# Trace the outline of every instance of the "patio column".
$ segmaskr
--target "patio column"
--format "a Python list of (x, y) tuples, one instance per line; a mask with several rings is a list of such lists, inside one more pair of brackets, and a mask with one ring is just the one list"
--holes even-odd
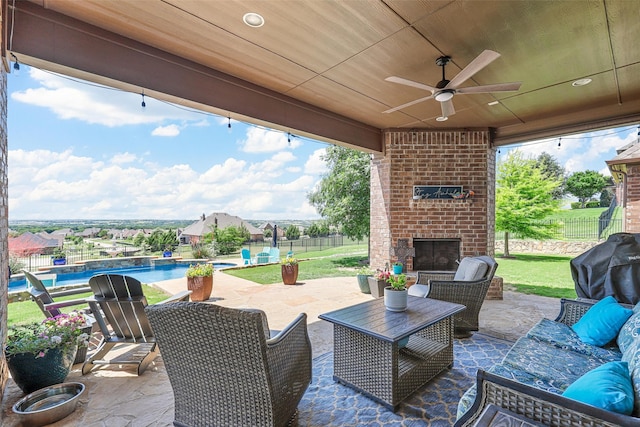
[[(392, 248), (398, 246), (398, 239), (408, 239), (409, 247), (413, 247), (413, 239), (450, 239), (460, 243), (460, 257), (479, 255), (494, 255), (495, 231), (495, 169), (496, 149), (492, 146), (491, 130), (453, 130), (446, 131), (412, 130), (386, 130), (383, 137), (383, 153), (372, 155), (371, 172), (371, 217), (370, 264), (372, 268), (384, 268), (385, 264), (395, 261)], [(414, 199), (413, 186), (462, 186), (463, 191), (472, 191), (474, 195), (467, 198), (438, 198)], [(406, 267), (408, 271), (413, 271), (413, 259), (409, 256)]]

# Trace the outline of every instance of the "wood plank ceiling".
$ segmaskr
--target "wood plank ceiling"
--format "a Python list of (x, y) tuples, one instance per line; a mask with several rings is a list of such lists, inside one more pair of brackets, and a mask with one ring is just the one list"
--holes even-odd
[[(579, 131), (640, 122), (640, 8), (635, 0), (528, 1), (338, 0), (259, 1), (139, 0), (32, 0), (7, 3), (8, 17), (15, 16), (15, 24), (4, 25), (13, 31), (13, 41), (7, 48), (25, 63), (133, 91), (144, 91), (161, 98), (320, 139), (379, 151), (379, 131), (392, 128), (450, 129), (455, 128), (494, 128), (496, 146)], [(440, 104), (433, 98), (390, 114), (383, 111), (431, 94), (423, 90), (384, 81), (387, 76), (399, 76), (435, 87), (443, 72), (434, 62), (441, 55), (452, 56), (445, 75), (450, 80), (486, 48), (502, 55), (462, 85), (469, 86), (518, 81), (523, 83), (518, 92), (454, 95), (456, 113), (443, 122), (434, 120), (441, 115)], [(252, 29), (241, 21), (246, 12), (257, 12), (265, 18), (264, 26)], [(209, 84), (192, 73), (224, 82), (210, 88), (218, 93), (199, 96)], [(151, 71), (144, 55), (165, 61)], [(587, 78), (593, 80), (588, 86), (574, 87), (571, 82)], [(93, 39), (109, 48), (99, 52)]]

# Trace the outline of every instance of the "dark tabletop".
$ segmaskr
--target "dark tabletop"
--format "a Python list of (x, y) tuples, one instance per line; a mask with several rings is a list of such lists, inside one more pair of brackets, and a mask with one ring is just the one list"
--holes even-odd
[(426, 298), (408, 296), (408, 307), (406, 311), (400, 312), (387, 311), (384, 306), (383, 297), (319, 315), (319, 318), (336, 324), (350, 328), (386, 341), (397, 341), (465, 309), (464, 305)]

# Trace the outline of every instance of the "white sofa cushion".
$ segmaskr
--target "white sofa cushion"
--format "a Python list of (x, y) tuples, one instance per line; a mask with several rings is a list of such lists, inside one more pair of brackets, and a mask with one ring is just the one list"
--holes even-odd
[(488, 265), (485, 262), (475, 258), (470, 257), (466, 257), (462, 259), (453, 279), (455, 281), (475, 281), (480, 280), (485, 277), (488, 269)]

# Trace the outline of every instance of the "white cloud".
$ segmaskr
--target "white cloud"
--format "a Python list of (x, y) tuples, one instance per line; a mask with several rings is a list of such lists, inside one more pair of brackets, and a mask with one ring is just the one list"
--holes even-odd
[(133, 162), (137, 160), (137, 156), (134, 154), (127, 152), (123, 153), (119, 153), (114, 155), (111, 159), (111, 163), (116, 164), (122, 164), (129, 163)]
[(11, 93), (11, 99), (27, 104), (49, 109), (59, 118), (63, 120), (78, 120), (88, 123), (114, 127), (129, 125), (160, 123), (166, 120), (184, 120), (199, 126), (203, 125), (202, 115), (182, 108), (177, 108), (168, 103), (158, 101), (145, 95), (146, 108), (141, 107), (142, 98), (140, 94), (126, 92), (67, 78), (29, 66), (29, 76), (37, 82), (38, 87), (17, 91)]
[(180, 129), (176, 124), (173, 124), (165, 126), (160, 126), (154, 129), (151, 134), (154, 136), (171, 137), (172, 137), (176, 136), (180, 134)]
[(326, 154), (326, 148), (322, 148), (314, 151), (309, 157), (306, 162), (304, 168), (307, 173), (314, 174), (322, 174), (327, 172), (327, 166), (325, 161), (321, 157)]
[(249, 153), (260, 153), (280, 151), (288, 149), (295, 149), (301, 145), (301, 141), (293, 136), (288, 138), (287, 134), (278, 131), (257, 127), (248, 127), (245, 140), (239, 141), (241, 151)]

